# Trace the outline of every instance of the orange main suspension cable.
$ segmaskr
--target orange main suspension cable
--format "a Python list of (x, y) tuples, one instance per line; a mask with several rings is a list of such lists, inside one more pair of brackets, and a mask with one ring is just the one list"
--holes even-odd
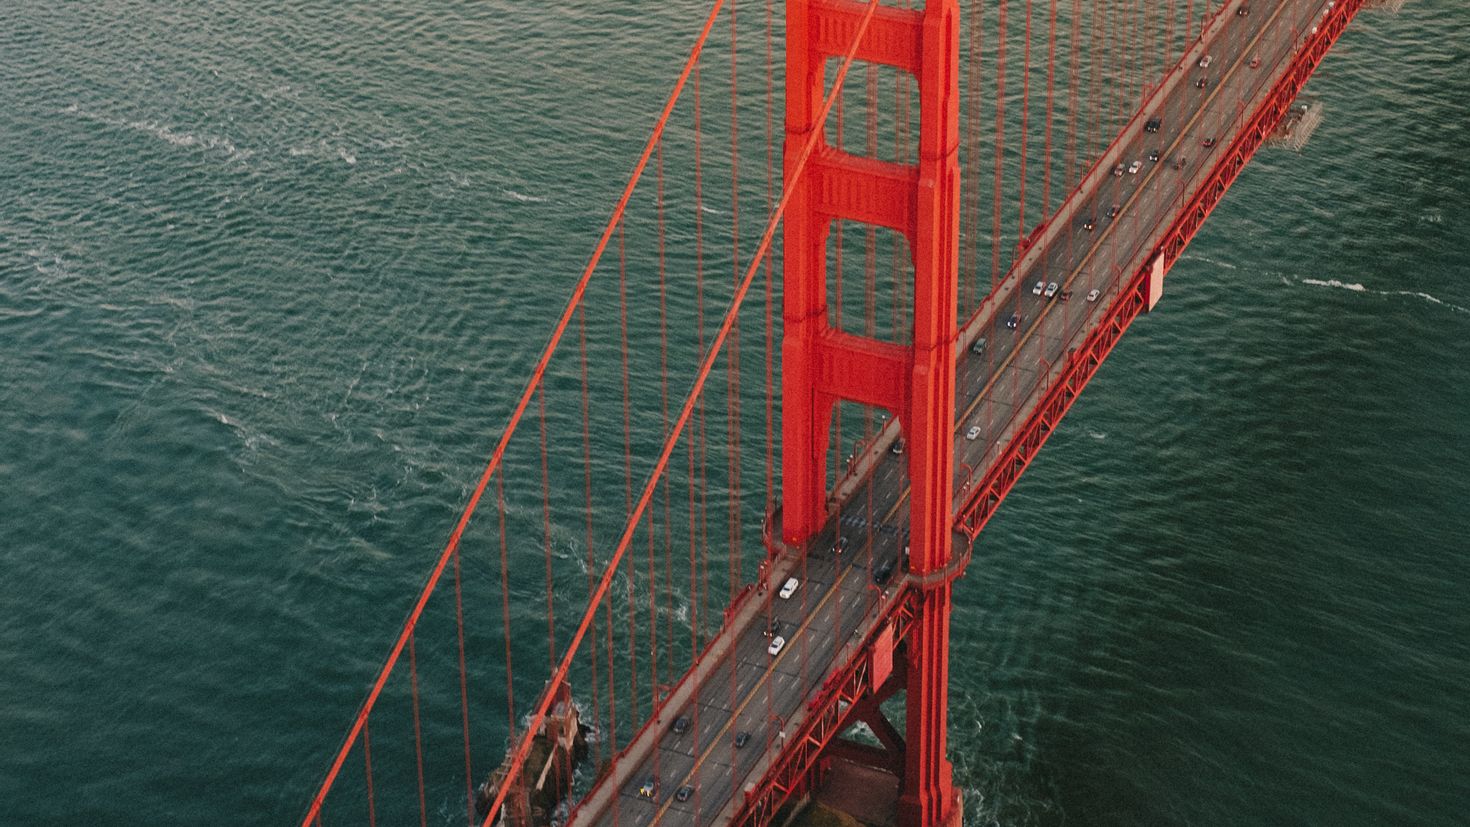
[(666, 101), (625, 187), (574, 289), (515, 406), (489, 461), (406, 619), (397, 638), (336, 754), (301, 823), (307, 826), (317, 821), (326, 797), (405, 647), (411, 634), (423, 612), (482, 497), (492, 476), (500, 465), (509, 442), (530, 403), (532, 395), (541, 384), (552, 355), (557, 348), (575, 310), (581, 303), (590, 280), (610, 239), (613, 228), (621, 219), (655, 147), (659, 145), (674, 107), (726, 1), (713, 0), (711, 10), (694, 42), (680, 75)]
[[(777, 227), (791, 199), (794, 183), (804, 171), (822, 135), (819, 127), (809, 135), (792, 166), (792, 177), (766, 224), (765, 230), (727, 310), (723, 321), (703, 357), (692, 386), (671, 431), (667, 434), (655, 464), (598, 585), (589, 602), (589, 607), (595, 607), (607, 593), (619, 565), (667, 467), (679, 437), (692, 418), (709, 376), (728, 337), (734, 317), (742, 306), (760, 266), (760, 260), (770, 248)], [(869, 1), (834, 79), (834, 92), (827, 96), (817, 118), (818, 125), (824, 124), (853, 62), (856, 50), (866, 33), (879, 1)], [(549, 711), (555, 691), (544, 691), (526, 729), (511, 756), (509, 767), (513, 775), (523, 765), (533, 741), (525, 735), (539, 729)], [(590, 627), (591, 615), (585, 612), (547, 686), (553, 690), (564, 682), (575, 654)], [(504, 784), (493, 800), (481, 827), (490, 827), (510, 788)]]

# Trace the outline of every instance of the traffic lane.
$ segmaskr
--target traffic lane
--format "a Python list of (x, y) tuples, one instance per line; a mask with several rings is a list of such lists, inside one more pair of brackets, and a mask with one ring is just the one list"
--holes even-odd
[[(1186, 82), (1173, 88), (1148, 115), (1159, 116), (1168, 127), (1155, 134), (1139, 129), (1124, 138), (1121, 166), (1126, 169), (1136, 160), (1145, 169), (1154, 164), (1166, 164), (1168, 158), (1184, 152), (1178, 125), (1183, 115), (1197, 110), (1193, 98), (1202, 92), (1209, 93), (1209, 86), (1200, 91)], [(1134, 184), (1147, 185), (1148, 181), (1138, 182), (1130, 180), (1137, 174), (1125, 172), (1102, 179), (1098, 189), (1085, 198), (1077, 214), (1074, 231), (1064, 236), (1069, 249), (1077, 237), (1100, 229), (1108, 219), (1107, 210), (1114, 204), (1121, 205)], [(1197, 70), (1202, 76), (1221, 71), (1226, 65), (1235, 66), (1243, 62), (1249, 45), (1245, 42), (1249, 33), (1244, 27), (1227, 25), (1211, 45), (1211, 70)], [(1048, 284), (1057, 278), (1057, 263), (1049, 248), (1040, 259), (1040, 270), (1033, 269), (1021, 277), (1022, 284), (1009, 308), (1025, 316), (1028, 312), (1023, 303), (1033, 279)], [(1170, 138), (1175, 139), (1174, 153), (1162, 146), (1154, 146), (1160, 161), (1147, 161), (1151, 145)], [(1065, 257), (1071, 259), (1098, 244), (1093, 242)], [(1003, 359), (1009, 349), (1004, 343), (994, 354)], [(1076, 262), (1068, 261), (1063, 271), (1073, 271)], [(1085, 230), (1085, 225), (1091, 221), (1094, 231)], [(999, 322), (991, 326), (991, 331), (998, 331)], [(997, 314), (997, 319), (1008, 314)], [(1186, 69), (1186, 75), (1195, 69)]]
[[(770, 735), (769, 745), (779, 746), (781, 726), (821, 684), (836, 665), (835, 660), (840, 653), (840, 636), (833, 632), (843, 624), (842, 614), (851, 610), (852, 584), (855, 578), (850, 573), (841, 579), (835, 587), (838, 591), (833, 600), (825, 601), (814, 615), (804, 635), (807, 649), (796, 661), (787, 661), (773, 669), (768, 683), (775, 699), (785, 699), (790, 703), (776, 703), (775, 707), (785, 712), (766, 722)], [(755, 764), (757, 755), (753, 753), (750, 760), (741, 764), (706, 763), (700, 774), (700, 783), (708, 793), (697, 808), (683, 808), (696, 824), (717, 818), (737, 789), (731, 768), (743, 769), (739, 776), (743, 778)], [(744, 719), (753, 727), (758, 724), (753, 714)]]
[[(1148, 197), (1148, 190), (1160, 185), (1167, 186), (1168, 181), (1155, 174), (1140, 182), (1139, 196), (1119, 218), (1124, 223), (1133, 222), (1133, 228), (1122, 228), (1120, 233), (1111, 234), (1107, 243), (1101, 245), (1102, 260), (1081, 269), (1068, 284), (1074, 294), (1097, 287), (1110, 295), (1117, 288), (1118, 279), (1108, 274), (1136, 273), (1137, 259), (1150, 248), (1149, 237), (1162, 232), (1161, 219), (1172, 216), (1179, 206), (1167, 198), (1160, 199)], [(1034, 358), (1045, 364), (1054, 363), (1064, 355), (1064, 351), (1074, 339), (1073, 332), (1085, 326), (1091, 314), (1086, 306), (1074, 304), (1058, 313), (1054, 312), (1054, 304), (1068, 306), (1068, 302), (1032, 296), (1038, 306), (1034, 307), (1038, 329), (1025, 341), (1029, 347), (1034, 339), (1036, 345), (1029, 352), (1018, 355), (1010, 370), (1016, 374), (1012, 381), (1016, 386), (1044, 389), (1045, 380), (1041, 371), (1027, 369), (1023, 364)], [(1225, 48), (1212, 50), (1221, 56), (1214, 65), (1226, 64), (1224, 76), (1228, 85), (1210, 97), (1212, 101), (1227, 91), (1242, 92), (1242, 99), (1253, 96), (1263, 81), (1242, 75), (1239, 70), (1242, 65), (1249, 65), (1247, 51), (1252, 47), (1242, 39)], [(1187, 146), (1191, 140), (1223, 134), (1231, 119), (1230, 110), (1217, 107), (1203, 112), (1193, 128), (1176, 126), (1171, 136), (1173, 147)], [(994, 433), (997, 419), (1009, 424), (1020, 406), (990, 405), (980, 411), (981, 425), (973, 416), (960, 419), (960, 429), (968, 435), (968, 427), (979, 423), (984, 436)], [(1111, 189), (1105, 186), (1088, 202), (1106, 218), (1099, 206), (1111, 199), (1124, 197), (1125, 176), (1113, 176), (1114, 185)], [(1186, 92), (1186, 96), (1172, 95), (1165, 102), (1164, 111), (1176, 110), (1181, 100), (1187, 100), (1187, 90), (1181, 87), (1179, 91)], [(989, 452), (961, 447), (959, 451), (969, 459), (984, 462), (975, 455)], [(1147, 143), (1147, 138), (1137, 141), (1139, 154)], [(1142, 201), (1144, 213), (1133, 210), (1132, 206)], [(1209, 116), (1210, 110), (1218, 113), (1213, 121)], [(1085, 217), (1089, 211), (1085, 206), (1082, 212)], [(1145, 214), (1150, 206), (1154, 215)], [(1165, 122), (1179, 123), (1170, 117)], [(1157, 134), (1140, 132), (1141, 136)], [(1182, 177), (1192, 178), (1202, 173)], [(1160, 151), (1161, 163), (1165, 153)], [(1104, 274), (1099, 279), (1099, 269)], [(1204, 120), (1204, 127), (1197, 123)], [(1125, 158), (1132, 154), (1125, 151)]]
[[(693, 772), (699, 760), (694, 753), (708, 753), (719, 738), (721, 729), (729, 715), (714, 712), (725, 707), (714, 699), (716, 694), (728, 697), (728, 693), (712, 688), (720, 685), (716, 680), (699, 687), (690, 703), (680, 713), (691, 717), (691, 731), (675, 736), (671, 730), (664, 733), (652, 755), (631, 777), (623, 792), (636, 798), (638, 788), (649, 775), (657, 779), (659, 788), (655, 802), (667, 803), (684, 780)], [(730, 676), (729, 670), (734, 669), (733, 679), (745, 690), (742, 694), (748, 696), (757, 690), (769, 671), (769, 656), (765, 651), (766, 642), (750, 642), (747, 630), (734, 630), (739, 637), (732, 645), (729, 664), (720, 664), (715, 673)], [(832, 574), (819, 567), (809, 568), (801, 593), (807, 596), (822, 592)], [(671, 778), (681, 783), (669, 784)], [(656, 813), (649, 821), (656, 820)]]
[[(807, 695), (811, 685), (819, 684), (831, 669), (826, 663), (835, 652), (823, 651), (832, 647), (822, 645), (821, 639), (830, 639), (831, 635), (825, 635), (813, 645), (811, 635), (805, 635), (798, 644), (795, 640), (787, 646), (799, 647), (792, 652), (799, 652), (793, 660), (782, 657), (775, 658), (773, 664), (760, 666), (764, 682), (769, 682), (768, 697), (771, 707), (785, 718), (798, 707)], [(682, 772), (680, 785), (706, 784), (710, 774), (703, 769), (713, 751), (708, 751), (697, 760), (697, 765)], [(824, 593), (807, 628), (820, 630), (824, 623), (830, 626), (830, 620), (824, 619), (829, 593)], [(659, 813), (666, 812), (673, 804), (666, 803)], [(752, 693), (747, 693), (745, 705), (754, 698)], [(657, 822), (662, 816), (655, 815), (653, 821)], [(808, 592), (815, 591), (809, 585)]]

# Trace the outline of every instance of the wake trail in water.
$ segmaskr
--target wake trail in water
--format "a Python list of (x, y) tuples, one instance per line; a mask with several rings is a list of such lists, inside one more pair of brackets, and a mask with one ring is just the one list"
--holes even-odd
[(1305, 278), (1298, 280), (1303, 284), (1313, 286), (1340, 289), (1360, 293), (1366, 293), (1383, 296), (1403, 296), (1417, 298), (1445, 307), (1455, 312), (1470, 313), (1470, 309), (1440, 299), (1430, 294), (1417, 291), (1395, 291), (1373, 290), (1360, 283), (1348, 283), (1335, 279), (1320, 279)]
[(182, 131), (152, 120), (128, 120), (115, 118), (85, 110), (75, 103), (60, 111), (112, 127), (127, 129), (145, 133), (174, 146), (185, 148), (196, 148), (223, 153), (233, 160), (244, 160), (250, 157), (251, 152), (238, 148), (228, 137), (201, 135), (188, 131)]

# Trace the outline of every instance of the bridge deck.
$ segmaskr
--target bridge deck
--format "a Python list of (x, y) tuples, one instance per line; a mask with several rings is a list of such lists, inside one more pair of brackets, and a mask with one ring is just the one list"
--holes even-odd
[[(964, 483), (993, 463), (1014, 430), (1039, 399), (1056, 364), (1087, 335), (1212, 167), (1210, 139), (1225, 147), (1291, 59), (1302, 38), (1326, 10), (1329, 0), (1291, 0), (1253, 4), (1250, 15), (1236, 16), (1241, 0), (1234, 0), (1136, 118), (964, 332), (959, 345), (955, 447), (957, 507), (964, 503)], [(903, 457), (878, 449), (869, 473), (847, 489), (842, 503), (806, 554), (781, 561), (772, 581), (777, 588), (789, 571), (802, 585), (790, 600), (765, 592), (743, 604), (655, 720), (640, 733), (572, 815), (572, 825), (716, 824), (729, 821), (742, 806), (747, 785), (762, 778), (827, 677), (856, 654), (858, 641), (885, 617), (885, 608), (902, 586), (900, 570), (883, 590), (873, 585), (872, 569), (902, 556), (907, 536), (907, 492)], [(787, 644), (778, 656), (769, 656), (763, 629), (774, 618)], [(831, 552), (835, 536), (845, 530), (852, 544), (840, 558)], [(1033, 295), (1033, 284), (1057, 282), (1056, 297)], [(1142, 162), (1138, 173), (1111, 174), (1113, 165)], [(1145, 132), (1144, 121), (1155, 116), (1162, 122), (1158, 132)], [(651, 801), (638, 789), (651, 778), (656, 786)], [(673, 722), (687, 715), (689, 730), (674, 734)], [(980, 336), (987, 341), (978, 355), (969, 346)], [(1203, 53), (1212, 55), (1208, 70), (1196, 66)], [(684, 785), (693, 789), (686, 802), (675, 798)], [(739, 733), (750, 735), (744, 747), (734, 746)], [(1014, 313), (1019, 318), (1015, 330), (1006, 324)]]

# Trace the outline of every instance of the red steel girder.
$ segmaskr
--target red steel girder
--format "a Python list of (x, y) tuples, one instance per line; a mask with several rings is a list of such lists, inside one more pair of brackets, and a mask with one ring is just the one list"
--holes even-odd
[(861, 647), (825, 681), (819, 693), (809, 701), (804, 711), (805, 716), (788, 736), (784, 749), (774, 760), (763, 778), (747, 794), (742, 806), (731, 822), (731, 827), (753, 827), (770, 823), (776, 812), (793, 794), (805, 789), (823, 751), (851, 721), (861, 702), (872, 694), (869, 651), (890, 628), (894, 645), (905, 639), (913, 626), (923, 592), (913, 588), (903, 588), (895, 595)]

